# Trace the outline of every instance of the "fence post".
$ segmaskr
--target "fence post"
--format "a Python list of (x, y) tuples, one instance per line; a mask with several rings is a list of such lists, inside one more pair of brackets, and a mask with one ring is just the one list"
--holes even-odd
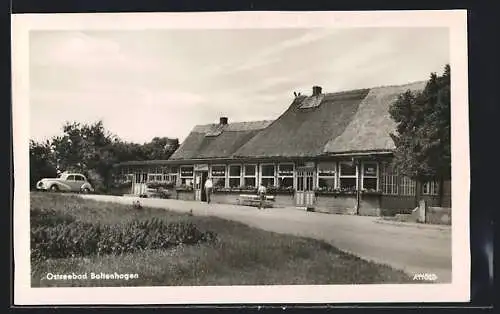
[(427, 209), (427, 204), (425, 199), (421, 199), (419, 202), (418, 210), (419, 212), (419, 216), (418, 218), (419, 222), (426, 223), (427, 218), (426, 220), (427, 213), (426, 215)]

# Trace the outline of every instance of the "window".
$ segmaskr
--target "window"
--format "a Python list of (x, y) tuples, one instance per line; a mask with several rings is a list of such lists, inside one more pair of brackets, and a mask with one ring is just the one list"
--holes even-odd
[(256, 169), (256, 165), (245, 165), (244, 168), (244, 186), (247, 187), (256, 187), (256, 173), (257, 175)]
[(169, 174), (165, 174), (165, 172), (162, 176), (162, 181), (170, 181)]
[(292, 164), (280, 164), (278, 167), (278, 172), (279, 186), (285, 188), (293, 188), (294, 184), (294, 165)]
[(391, 195), (397, 195), (398, 193), (398, 178), (397, 171), (390, 165), (386, 164), (382, 166), (382, 174), (381, 178), (382, 182), (382, 191), (384, 194)]
[(149, 170), (149, 172), (147, 176), (147, 182), (161, 182), (163, 178), (162, 169), (158, 167), (150, 167)]
[(416, 186), (415, 181), (407, 177), (403, 176), (402, 178), (401, 176), (401, 182), (400, 186), (401, 190), (401, 195), (410, 196), (414, 196), (415, 194)]
[(340, 165), (340, 170), (339, 177), (340, 183), (339, 185), (341, 190), (355, 191), (357, 187), (357, 172), (356, 165), (350, 162), (341, 162)]
[(194, 176), (193, 166), (181, 166), (180, 168), (180, 172), (181, 184), (184, 185), (192, 185), (193, 181), (193, 174)]
[(428, 182), (425, 182), (422, 186), (422, 194), (425, 195), (432, 195), (434, 196), (439, 194), (439, 186), (438, 182), (432, 181)]
[(83, 177), (84, 176), (79, 175), (75, 175), (75, 180), (78, 181), (85, 181)]
[(335, 189), (336, 185), (335, 186), (336, 172), (336, 163), (334, 162), (322, 162), (318, 163), (318, 187), (320, 190), (324, 190), (331, 191)]
[(133, 181), (135, 180), (135, 176), (134, 173), (127, 173), (129, 174), (125, 174), (124, 179), (124, 181), (122, 182)]
[(169, 169), (166, 167), (162, 167), (161, 170), (162, 177), (162, 181), (167, 182), (165, 181), (169, 181)]
[(177, 185), (177, 174), (170, 174), (168, 175), (168, 179), (167, 181), (171, 182), (175, 185)]
[(241, 183), (241, 172), (242, 168), (241, 165), (230, 165), (229, 168), (229, 187), (240, 187)]
[(368, 190), (377, 191), (378, 189), (378, 166), (377, 162), (363, 162), (362, 165), (362, 189), (364, 190)]
[(304, 191), (304, 173), (301, 171), (297, 173), (297, 191)]
[(176, 185), (177, 183), (178, 169), (179, 171), (178, 167), (174, 167), (170, 168), (168, 172), (169, 172), (167, 176), (165, 173), (164, 174), (164, 178), (166, 175), (168, 179), (168, 180)]
[(224, 165), (213, 165), (211, 169), (211, 174), (214, 188), (215, 187), (225, 187), (226, 179), (226, 166)]
[(266, 187), (275, 186), (275, 166), (272, 164), (264, 164), (262, 165), (261, 166), (261, 183)]
[(74, 181), (75, 180), (75, 176), (73, 175), (69, 175), (67, 178), (68, 181)]
[(115, 182), (123, 182), (127, 180), (127, 172), (125, 168), (120, 168), (120, 170), (116, 172)]
[(153, 173), (151, 174), (152, 173), (148, 174), (148, 182), (158, 182), (162, 181), (163, 177), (163, 176), (164, 175), (160, 174)]

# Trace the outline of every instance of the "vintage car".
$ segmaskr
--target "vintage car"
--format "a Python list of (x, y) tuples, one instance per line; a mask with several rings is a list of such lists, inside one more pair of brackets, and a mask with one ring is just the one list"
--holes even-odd
[(95, 191), (92, 186), (84, 175), (78, 173), (74, 173), (64, 172), (56, 178), (44, 178), (37, 182), (36, 186), (37, 190), (41, 190), (57, 192), (57, 191), (72, 192), (78, 192), (87, 193)]

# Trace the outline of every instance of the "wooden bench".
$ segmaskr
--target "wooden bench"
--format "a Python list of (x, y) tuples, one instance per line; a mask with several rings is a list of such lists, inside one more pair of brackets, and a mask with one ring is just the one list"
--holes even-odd
[[(259, 206), (261, 201), (259, 196), (254, 194), (242, 194), (240, 195), (239, 196), (238, 203), (239, 205), (250, 206), (254, 206), (258, 207)], [(273, 207), (272, 201), (273, 203), (275, 199), (275, 197), (271, 195), (266, 195), (264, 200), (263, 205), (265, 208), (272, 207)]]

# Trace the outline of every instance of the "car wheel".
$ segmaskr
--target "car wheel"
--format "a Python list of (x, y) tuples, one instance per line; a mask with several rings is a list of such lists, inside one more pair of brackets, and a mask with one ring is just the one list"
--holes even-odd
[(85, 188), (81, 191), (85, 194), (87, 194), (91, 191), (90, 190), (89, 188)]
[(57, 185), (53, 185), (50, 187), (50, 191), (54, 192), (58, 192), (59, 190), (58, 186)]

